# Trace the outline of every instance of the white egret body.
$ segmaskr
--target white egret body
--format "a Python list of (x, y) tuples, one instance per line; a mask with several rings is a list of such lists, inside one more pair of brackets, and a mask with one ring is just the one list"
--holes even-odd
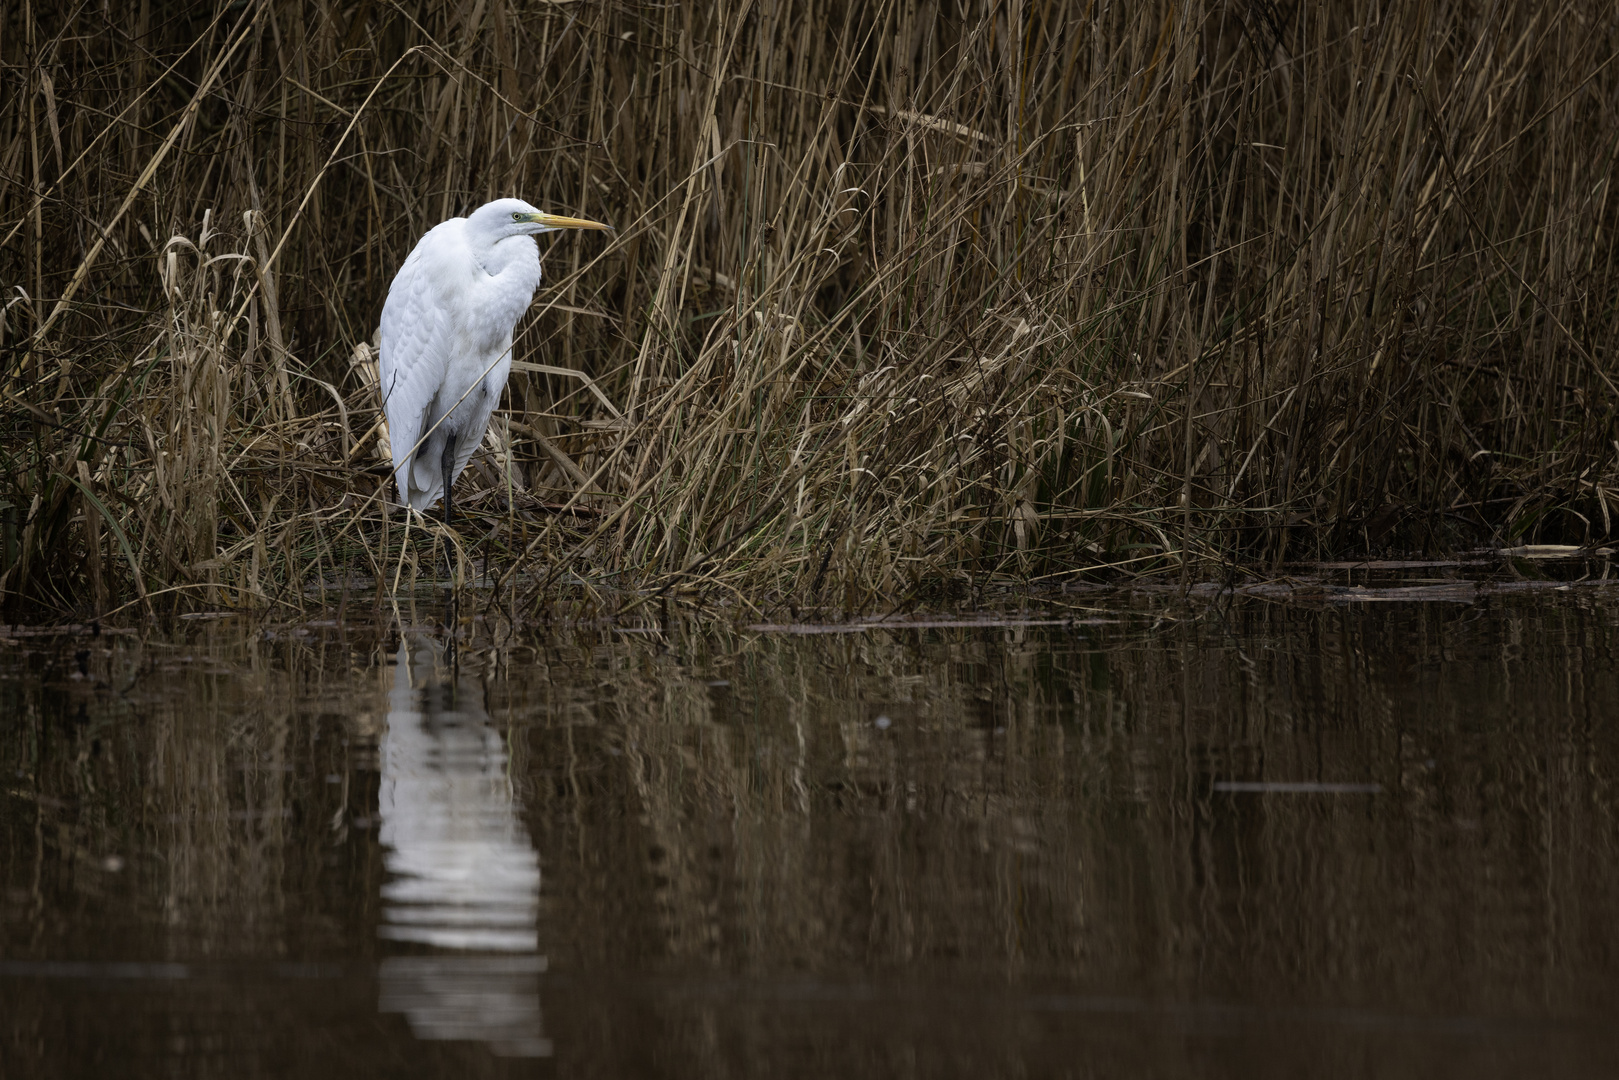
[(432, 228), (415, 246), (391, 284), (381, 318), (379, 373), (399, 497), (405, 505), (422, 511), (443, 495), (446, 522), (450, 517), (450, 490), (480, 443), (509, 376), (515, 324), (529, 305), (542, 276), (535, 234), (563, 229), (607, 229), (601, 222), (545, 214), (522, 200), (507, 198), (485, 204), (466, 218), (452, 218)]

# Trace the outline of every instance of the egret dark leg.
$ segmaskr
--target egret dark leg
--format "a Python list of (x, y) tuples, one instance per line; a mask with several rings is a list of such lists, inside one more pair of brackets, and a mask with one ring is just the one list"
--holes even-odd
[(457, 433), (449, 432), (446, 438), (441, 458), (443, 481), (443, 520), (446, 527), (450, 526), (452, 518), (452, 503), (451, 499), (452, 477), (456, 453)]
[[(445, 547), (445, 575), (447, 582), (445, 622), (447, 630), (447, 659), (453, 671), (457, 661), (455, 637), (457, 626), (457, 601), (452, 546), (447, 537)], [(443, 521), (447, 530), (452, 524), (452, 483), (457, 437), (454, 431), (447, 433), (441, 459), (443, 486)]]

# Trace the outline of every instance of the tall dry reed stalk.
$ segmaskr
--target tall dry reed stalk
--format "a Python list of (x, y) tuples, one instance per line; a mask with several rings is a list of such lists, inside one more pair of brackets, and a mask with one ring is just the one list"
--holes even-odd
[[(572, 585), (854, 608), (899, 603), (958, 581), (1074, 575), (1095, 567), (1164, 568), (1212, 558), (1270, 567), (1292, 557), (1528, 539), (1594, 541), (1611, 534), (1616, 311), (1614, 166), (1619, 147), (1619, 15), (1608, 3), (1101, 3), (838, 0), (659, 5), (630, 2), (304, 5), (260, 0), (213, 9), (14, 7), (0, 21), (0, 284), (4, 285), (0, 587), (11, 600), (106, 613), (123, 604), (312, 603), (311, 586), (394, 588), (443, 563), (487, 573), (513, 602)], [(464, 494), (483, 514), (460, 535), (383, 518), (388, 489), (369, 344), (388, 281), (417, 237), (437, 221), (508, 193), (618, 226), (610, 247), (554, 241), (536, 311), (523, 325), (512, 387)]]

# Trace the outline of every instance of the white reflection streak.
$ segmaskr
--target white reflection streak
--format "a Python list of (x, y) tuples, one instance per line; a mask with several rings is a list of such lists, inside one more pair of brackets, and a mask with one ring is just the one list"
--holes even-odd
[(538, 857), (517, 815), (504, 743), (489, 722), (478, 691), (463, 693), (437, 677), (438, 651), (432, 642), (400, 643), (386, 731), (381, 740), (380, 834), (391, 879), (383, 888), (382, 938), (459, 951), (462, 955), (410, 955), (384, 959), (379, 971), (381, 1012), (403, 1012), (418, 1039), (485, 1041), (497, 1053), (516, 1056), (548, 1056), (552, 1045), (542, 1035), (537, 978), (546, 960), (537, 954)]

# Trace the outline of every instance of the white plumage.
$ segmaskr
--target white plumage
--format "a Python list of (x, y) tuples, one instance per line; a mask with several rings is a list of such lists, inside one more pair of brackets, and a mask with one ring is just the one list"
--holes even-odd
[(381, 319), (379, 374), (400, 501), (422, 511), (443, 495), (446, 522), (450, 519), (449, 490), (477, 449), (508, 378), (515, 324), (529, 305), (542, 276), (535, 234), (562, 229), (606, 229), (601, 222), (549, 215), (518, 199), (500, 199), (482, 206), (466, 218), (452, 218), (432, 228), (415, 246), (390, 286)]

